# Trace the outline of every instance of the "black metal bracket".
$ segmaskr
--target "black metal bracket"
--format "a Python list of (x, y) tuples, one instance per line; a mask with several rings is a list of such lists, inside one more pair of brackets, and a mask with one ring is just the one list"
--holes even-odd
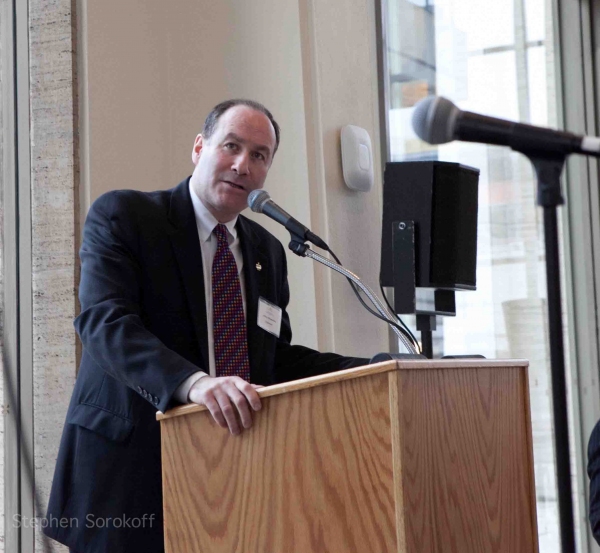
[(565, 156), (554, 156), (546, 157), (535, 154), (529, 155), (525, 153), (530, 160), (535, 170), (537, 178), (537, 205), (544, 207), (556, 207), (565, 203), (561, 188), (560, 179), (565, 163)]
[[(392, 225), (393, 286), (394, 290), (394, 309), (396, 314), (416, 314), (417, 320), (417, 330), (421, 331), (423, 352), (426, 357), (433, 358), (432, 331), (436, 329), (436, 315), (451, 316), (456, 315), (455, 290), (437, 289), (430, 289), (426, 290), (432, 293), (432, 297), (426, 305), (420, 306), (418, 301), (417, 286), (418, 279), (416, 258), (415, 225), (413, 221), (394, 221)], [(426, 289), (418, 289), (424, 292)]]
[(416, 318), (416, 322), (417, 330), (421, 332), (422, 351), (425, 356), (430, 359), (433, 359), (433, 339), (432, 332), (437, 329), (436, 314), (427, 314), (417, 313)]
[(304, 238), (290, 231), (290, 241), (288, 247), (292, 252), (301, 257), (305, 257), (306, 251), (310, 248), (305, 242)]
[(416, 310), (416, 275), (415, 252), (415, 230), (413, 221), (400, 221), (392, 223), (393, 227), (393, 240), (392, 244), (393, 270), (394, 305), (395, 314), (413, 314)]

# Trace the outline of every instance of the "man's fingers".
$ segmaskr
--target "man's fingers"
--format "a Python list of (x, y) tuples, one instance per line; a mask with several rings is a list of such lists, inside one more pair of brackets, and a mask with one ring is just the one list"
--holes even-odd
[(252, 416), (251, 412), (250, 407), (246, 398), (235, 386), (232, 386), (230, 390), (228, 390), (230, 399), (236, 407), (243, 427), (246, 429), (250, 428), (252, 424)]
[(220, 390), (215, 391), (215, 397), (219, 404), (221, 411), (232, 435), (236, 435), (240, 433), (240, 429), (236, 414), (236, 410), (232, 405), (230, 399), (227, 394)]
[(232, 434), (237, 435), (244, 429), (250, 428), (252, 424), (252, 410), (257, 411), (261, 409), (261, 402), (255, 386), (238, 377), (213, 378), (206, 376), (195, 383), (190, 391), (189, 396), (192, 401), (206, 405), (216, 423), (221, 427), (228, 428)]
[(262, 407), (261, 401), (259, 396), (256, 390), (255, 385), (250, 384), (242, 379), (236, 379), (235, 384), (237, 388), (245, 397), (247, 401), (250, 405), (254, 411), (259, 411)]
[(211, 414), (213, 418), (218, 425), (223, 428), (227, 428), (227, 423), (223, 415), (220, 405), (212, 395), (206, 398), (204, 402), (205, 405)]

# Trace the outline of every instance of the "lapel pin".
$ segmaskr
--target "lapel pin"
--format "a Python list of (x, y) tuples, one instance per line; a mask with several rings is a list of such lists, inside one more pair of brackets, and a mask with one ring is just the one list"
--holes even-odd
[(256, 263), (256, 269), (259, 271), (263, 270), (262, 269), (262, 267), (260, 263)]

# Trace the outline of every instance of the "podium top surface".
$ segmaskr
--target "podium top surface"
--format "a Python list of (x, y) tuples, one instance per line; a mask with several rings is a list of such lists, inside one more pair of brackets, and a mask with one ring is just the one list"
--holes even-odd
[[(347, 380), (398, 370), (436, 369), (479, 368), (503, 368), (528, 367), (529, 362), (523, 359), (491, 360), (478, 358), (472, 359), (464, 359), (428, 360), (415, 360), (389, 361), (357, 368), (343, 370), (331, 373), (264, 387), (257, 390), (259, 397), (264, 398)], [(207, 410), (206, 406), (195, 404), (186, 404), (171, 409), (165, 413), (158, 411), (155, 418), (159, 421)]]

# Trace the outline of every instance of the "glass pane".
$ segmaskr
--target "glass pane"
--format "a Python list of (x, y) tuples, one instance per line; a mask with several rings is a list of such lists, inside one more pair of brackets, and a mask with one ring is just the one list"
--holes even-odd
[(553, 88), (556, 65), (553, 55), (550, 14), (545, 12), (545, 0), (436, 0), (435, 4), (404, 0), (384, 0), (386, 19), (386, 40), (389, 140), (390, 161), (437, 160), (457, 162), (480, 169), (478, 239), (477, 291), (456, 293), (457, 317), (438, 318), (438, 329), (434, 335), (434, 352), (436, 356), (447, 354), (482, 354), (489, 358), (526, 358), (530, 360), (530, 385), (540, 551), (559, 553), (560, 547), (551, 416), (546, 294), (542, 214), (535, 204), (535, 179), (530, 163), (525, 157), (506, 148), (460, 142), (431, 146), (419, 140), (411, 129), (413, 105), (429, 94), (445, 95), (462, 109), (537, 125), (554, 126), (557, 119), (556, 92)]
[(510, 45), (514, 43), (514, 35), (513, 14), (514, 0), (497, 0), (493, 2), (483, 1), (443, 0), (436, 3), (435, 9), (436, 13), (436, 27), (449, 26), (452, 30), (462, 33), (466, 36), (468, 51), (476, 51)]
[(552, 23), (546, 17), (545, 8), (546, 10), (545, 0), (528, 0), (525, 4), (527, 35), (527, 41), (543, 41), (545, 38), (545, 27), (548, 23)]

